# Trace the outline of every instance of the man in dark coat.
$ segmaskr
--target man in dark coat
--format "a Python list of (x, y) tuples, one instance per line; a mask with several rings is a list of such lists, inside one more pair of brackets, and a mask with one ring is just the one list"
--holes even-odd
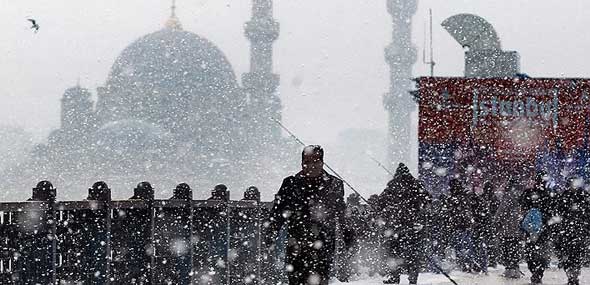
[(519, 204), (526, 216), (528, 212), (535, 208), (542, 214), (542, 224), (539, 233), (525, 233), (525, 257), (528, 268), (532, 275), (531, 280), (531, 284), (541, 284), (544, 273), (549, 264), (549, 254), (550, 230), (548, 222), (554, 214), (552, 209), (553, 203), (551, 199), (549, 191), (546, 186), (548, 177), (545, 172), (540, 172), (536, 175), (534, 187), (526, 189), (519, 198)]
[(558, 219), (550, 220), (550, 223), (554, 222), (558, 225), (557, 238), (555, 243), (557, 252), (562, 266), (568, 278), (568, 285), (579, 285), (579, 278), (581, 267), (586, 251), (586, 247), (588, 243), (588, 237), (590, 234), (590, 194), (583, 189), (583, 179), (573, 178), (568, 181), (569, 186), (567, 190), (562, 193), (557, 200)]
[(423, 189), (420, 184), (411, 174), (406, 166), (400, 163), (393, 178), (380, 196), (380, 213), (385, 222), (383, 234), (385, 241), (384, 245), (386, 256), (386, 272), (389, 278), (382, 283), (387, 284), (399, 284), (402, 269), (406, 269), (408, 273), (409, 284), (417, 284), (418, 274), (423, 263), (426, 234), (426, 228), (425, 211), (427, 206), (431, 201), (430, 195)]
[(431, 205), (427, 208), (426, 213), (427, 213), (426, 220), (427, 221), (429, 246), (428, 253), (430, 257), (428, 261), (428, 266), (425, 268), (430, 272), (439, 272), (438, 265), (446, 258), (446, 249), (450, 246), (447, 233), (445, 230), (445, 224), (446, 220), (441, 216), (442, 202), (446, 196), (442, 193), (437, 199), (433, 199)]
[(519, 263), (521, 259), (521, 248), (522, 232), (520, 228), (520, 223), (523, 216), (518, 200), (524, 188), (516, 177), (510, 177), (501, 197), (497, 211), (494, 220), (494, 229), (497, 236), (499, 247), (499, 260), (505, 268), (503, 277), (516, 279), (521, 278)]
[(312, 284), (327, 285), (335, 254), (337, 225), (344, 226), (345, 207), (343, 181), (323, 171), (323, 162), (324, 152), (320, 146), (314, 145), (305, 147), (302, 154), (302, 171), (293, 176), (285, 178), (279, 191), (275, 198), (269, 225), (270, 234), (266, 244), (274, 243), (281, 226), (285, 225), (288, 235), (288, 240), (286, 254), (286, 268), (290, 285), (303, 285)]
[(444, 232), (448, 234), (457, 256), (458, 262), (463, 272), (469, 272), (476, 267), (474, 263), (473, 254), (472, 228), (473, 224), (473, 201), (470, 196), (465, 190), (461, 182), (457, 179), (451, 179), (449, 183), (450, 190), (448, 195), (442, 201), (441, 213), (442, 217), (445, 221)]
[(493, 223), (494, 223), (494, 217), (497, 211), (499, 205), (499, 201), (495, 195), (493, 186), (491, 182), (488, 181), (484, 183), (484, 192), (479, 196), (475, 196), (474, 211), (474, 217), (473, 238), (475, 247), (476, 259), (476, 271), (487, 272), (487, 268), (490, 261), (490, 254), (495, 251), (496, 247), (495, 231)]

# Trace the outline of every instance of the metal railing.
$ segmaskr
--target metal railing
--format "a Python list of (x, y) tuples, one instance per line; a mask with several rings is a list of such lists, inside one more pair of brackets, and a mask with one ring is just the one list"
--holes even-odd
[(142, 192), (136, 188), (132, 200), (110, 200), (110, 191), (107, 187), (99, 193), (90, 189), (88, 199), (80, 201), (55, 201), (55, 189), (45, 196), (41, 190), (34, 191), (31, 201), (12, 203), (0, 203), (0, 284), (246, 284), (269, 284), (276, 272), (268, 271), (270, 259), (263, 258), (261, 253), (267, 251), (263, 242), (265, 233), (263, 225), (269, 214), (271, 203), (252, 200), (233, 201), (213, 200), (192, 200), (192, 192), (188, 189), (181, 199), (156, 200), (152, 191)]

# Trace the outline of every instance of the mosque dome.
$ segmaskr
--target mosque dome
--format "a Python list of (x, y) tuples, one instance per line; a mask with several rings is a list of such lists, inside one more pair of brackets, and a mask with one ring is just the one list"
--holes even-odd
[(103, 92), (99, 96), (97, 111), (102, 115), (103, 123), (124, 119), (137, 119), (156, 123), (175, 133), (185, 126), (212, 125), (208, 117), (231, 117), (240, 111), (246, 99), (238, 84), (233, 68), (221, 50), (209, 41), (193, 33), (182, 30), (181, 25), (177, 18), (173, 15), (162, 29), (139, 38), (124, 49), (113, 64)]
[(220, 92), (237, 87), (236, 77), (230, 63), (219, 49), (209, 41), (193, 33), (176, 28), (168, 27), (142, 37), (137, 40), (124, 49), (112, 66), (107, 85), (121, 85), (126, 84), (146, 88), (169, 87), (175, 85), (195, 88), (195, 91)]

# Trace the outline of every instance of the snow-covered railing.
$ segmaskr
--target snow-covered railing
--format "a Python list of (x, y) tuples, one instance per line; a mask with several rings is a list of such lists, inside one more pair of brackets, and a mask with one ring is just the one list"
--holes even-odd
[(72, 283), (95, 284), (200, 284), (204, 281), (210, 284), (262, 284), (265, 273), (273, 276), (274, 272), (263, 272), (261, 268), (271, 268), (269, 259), (260, 259), (261, 252), (266, 251), (262, 242), (265, 232), (262, 227), (271, 207), (270, 203), (255, 201), (192, 200), (192, 193), (181, 195), (184, 199), (155, 200), (152, 192), (134, 193), (133, 199), (110, 201), (110, 191), (107, 186), (108, 193), (89, 190), (89, 199), (81, 201), (55, 201), (55, 189), (42, 195), (34, 191), (31, 201), (14, 203), (0, 203), (0, 284), (68, 284)]

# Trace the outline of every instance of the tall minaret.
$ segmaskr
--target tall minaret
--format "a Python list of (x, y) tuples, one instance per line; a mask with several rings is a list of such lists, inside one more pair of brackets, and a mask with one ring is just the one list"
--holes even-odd
[(410, 153), (412, 144), (411, 119), (410, 115), (415, 110), (415, 105), (409, 92), (412, 88), (412, 67), (416, 61), (417, 57), (417, 52), (411, 41), (411, 35), (412, 17), (415, 13), (417, 9), (417, 0), (387, 0), (387, 8), (393, 19), (393, 41), (385, 50), (385, 58), (390, 67), (390, 91), (384, 95), (384, 106), (389, 114), (388, 147), (388, 161), (394, 170), (398, 162), (403, 162), (408, 163), (412, 157)]
[(249, 95), (250, 114), (252, 115), (253, 131), (253, 135), (262, 142), (275, 142), (279, 140), (281, 134), (280, 127), (268, 119), (271, 117), (281, 121), (281, 101), (276, 91), (279, 85), (279, 75), (273, 73), (273, 42), (279, 37), (279, 25), (273, 18), (273, 5), (272, 0), (253, 0), (251, 21), (247, 22), (245, 26), (245, 34), (251, 43), (250, 52), (251, 56), (250, 63), (250, 71), (244, 74), (242, 79), (244, 88)]

